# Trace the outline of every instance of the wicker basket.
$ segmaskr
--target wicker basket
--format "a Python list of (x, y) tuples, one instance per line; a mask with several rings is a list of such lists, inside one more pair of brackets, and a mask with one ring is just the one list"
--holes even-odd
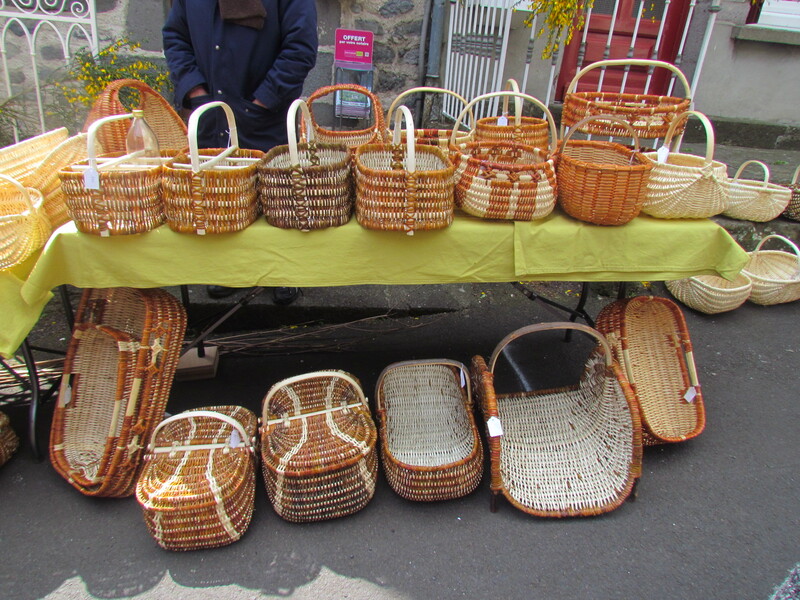
[(743, 273), (739, 273), (733, 281), (714, 275), (700, 275), (678, 280), (664, 282), (667, 288), (673, 296), (687, 306), (701, 312), (708, 314), (716, 314), (733, 310), (741, 306), (749, 298), (752, 287), (752, 280)]
[[(731, 218), (760, 222), (764, 222), (772, 220), (779, 216), (788, 206), (792, 195), (792, 190), (786, 186), (770, 183), (770, 171), (765, 163), (755, 160), (750, 160), (743, 163), (738, 169), (734, 177), (729, 183), (727, 205), (723, 214)], [(762, 181), (740, 179), (741, 175), (747, 166), (752, 164), (758, 165), (762, 168), (764, 176)]]
[[(550, 214), (555, 206), (557, 190), (555, 161), (552, 156), (556, 141), (555, 123), (550, 112), (544, 104), (531, 96), (514, 92), (494, 92), (474, 98), (456, 119), (451, 140), (451, 156), (456, 167), (455, 204), (466, 213), (483, 218), (531, 221), (543, 218)], [(542, 109), (548, 120), (553, 147), (543, 150), (513, 141), (477, 141), (459, 145), (455, 144), (455, 134), (463, 118), (476, 103), (496, 97), (525, 99)]]
[(623, 367), (637, 400), (640, 410), (643, 444), (648, 445), (684, 441), (695, 437), (703, 431), (705, 424), (705, 410), (693, 356), (692, 346), (685, 320), (679, 307), (670, 299), (645, 296), (614, 301), (601, 310), (596, 320), (596, 328), (606, 336), (616, 359)]
[[(599, 225), (625, 225), (638, 215), (645, 200), (649, 174), (653, 166), (639, 151), (638, 141), (632, 128), (628, 128), (628, 136), (632, 135), (636, 146), (635, 151), (615, 142), (581, 140), (569, 141), (572, 134), (580, 129), (585, 121), (580, 121), (564, 138), (557, 156), (558, 196), (559, 203), (566, 213), (579, 220)], [(616, 117), (608, 115), (598, 115), (586, 118), (586, 122), (594, 120), (615, 121), (624, 130), (628, 125)]]
[(352, 375), (338, 371), (319, 371), (281, 380), (270, 389), (263, 402), (261, 433), (262, 466), (267, 493), (276, 512), (286, 520), (296, 522), (315, 521), (339, 517), (355, 513), (366, 505), (374, 494), (377, 475), (376, 429), (360, 384)]
[[(268, 223), (277, 227), (307, 231), (342, 225), (348, 222), (352, 213), (354, 193), (350, 151), (345, 145), (317, 144), (314, 137), (314, 131), (310, 124), (310, 116), (306, 103), (298, 98), (290, 106), (287, 117), (288, 145), (275, 147), (269, 151), (258, 168), (258, 185), (260, 205)], [(307, 124), (309, 142), (298, 146), (296, 134), (296, 114), (300, 107)]]
[(139, 156), (139, 153), (111, 153), (98, 157), (97, 133), (108, 124), (132, 118), (133, 114), (122, 114), (102, 118), (91, 124), (87, 136), (87, 159), (62, 169), (58, 173), (65, 198), (69, 217), (75, 221), (77, 229), (84, 233), (102, 236), (142, 233), (153, 229), (164, 223), (164, 208), (161, 189), (162, 159)]
[[(615, 136), (629, 136), (629, 129), (620, 127), (618, 122), (609, 120), (583, 121), (586, 117), (596, 115), (613, 115), (627, 122), (633, 129), (639, 139), (665, 138), (671, 122), (675, 116), (690, 109), (691, 101), (691, 88), (686, 78), (678, 68), (667, 62), (652, 60), (619, 59), (598, 61), (583, 68), (574, 76), (565, 93), (561, 122), (562, 128), (575, 128), (579, 122), (583, 122), (581, 129), (582, 133)], [(623, 65), (627, 70), (632, 66), (646, 66), (651, 72), (655, 67), (669, 69), (680, 81), (686, 93), (685, 98), (648, 94), (634, 94), (618, 92), (588, 91), (580, 92), (576, 91), (579, 80), (588, 72), (597, 68), (604, 68)], [(674, 133), (679, 136), (683, 131), (682, 127)]]
[[(416, 146), (414, 128), (410, 111), (402, 105), (396, 112), (392, 144), (366, 144), (358, 147), (355, 154), (356, 206), (356, 216), (359, 223), (367, 229), (390, 231), (402, 231), (411, 236), (415, 231), (447, 228), (452, 223), (454, 212), (453, 189), (454, 167), (445, 153), (440, 148), (428, 145)], [(400, 143), (401, 124), (404, 119), (407, 130), (405, 146)]]
[[(531, 117), (522, 115), (522, 96), (515, 96), (514, 116), (510, 118), (509, 107), (509, 96), (505, 95), (503, 99), (502, 114), (498, 117), (485, 117), (478, 119), (475, 128), (475, 139), (479, 141), (516, 142), (532, 146), (541, 150), (546, 150), (550, 148), (550, 141), (556, 139), (551, 134), (550, 124), (553, 116), (545, 112), (544, 118)], [(505, 90), (519, 94), (520, 90), (517, 81), (513, 79), (508, 79)]]
[(9, 417), (4, 413), (0, 412), (0, 466), (3, 466), (17, 450), (19, 446), (19, 439), (11, 427)]
[(142, 290), (129, 288), (85, 289), (78, 310), (73, 335), (68, 347), (61, 386), (51, 428), (50, 455), (53, 466), (69, 483), (84, 494), (94, 496), (120, 497), (132, 495), (142, 463), (142, 449), (157, 423), (162, 419), (177, 364), (186, 324), (185, 310), (176, 298), (161, 289)]
[[(586, 326), (566, 322), (537, 324), (521, 328), (505, 337), (496, 347), (488, 364), (479, 356), (474, 357), (472, 363), (473, 384), (487, 422), (491, 475), (492, 510), (496, 509), (496, 499), (501, 493), (517, 508), (529, 514), (545, 517), (591, 516), (617, 509), (631, 492), (635, 481), (641, 474), (641, 426), (634, 395), (612, 355), (611, 348), (600, 333)], [(587, 361), (583, 375), (577, 384), (564, 388), (503, 394), (495, 393), (494, 370), (497, 357), (511, 341), (530, 333), (562, 329), (584, 331), (597, 339), (599, 345)]]
[[(384, 118), (384, 114), (380, 100), (367, 88), (353, 84), (336, 84), (319, 88), (308, 97), (307, 102), (317, 143), (324, 144), (342, 144), (353, 150), (364, 144), (381, 142), (386, 128)], [(320, 126), (314, 115), (313, 103), (331, 94), (337, 94), (343, 92), (355, 92), (367, 97), (372, 113), (372, 126), (363, 129), (351, 130), (333, 130)], [(305, 122), (300, 124), (303, 141), (307, 141)]]
[(783, 214), (783, 216), (793, 220), (800, 221), (800, 183), (798, 183), (798, 178), (800, 175), (800, 164), (794, 172), (790, 185), (788, 186), (791, 191), (791, 198), (789, 203)]
[(145, 524), (160, 547), (170, 550), (189, 550), (224, 546), (238, 540), (248, 528), (254, 510), (257, 448), (257, 417), (249, 410), (236, 406), (215, 406), (183, 412), (162, 421), (155, 429), (148, 447), (144, 467), (136, 486), (136, 498), (144, 511)]
[[(654, 163), (649, 177), (645, 201), (642, 207), (643, 213), (660, 218), (706, 218), (722, 213), (726, 207), (729, 183), (726, 164), (713, 160), (715, 144), (713, 126), (706, 116), (696, 111), (688, 111), (673, 119), (661, 150), (643, 154)], [(678, 152), (679, 142), (669, 151), (670, 143), (676, 141), (674, 135), (677, 127), (691, 115), (696, 116), (704, 126), (706, 134), (706, 155), (702, 157)]]
[[(779, 235), (768, 235), (761, 240), (755, 250), (749, 253), (749, 260), (742, 270), (752, 281), (752, 289), (749, 300), (757, 304), (768, 305), (791, 302), (800, 298), (800, 249), (789, 239)], [(790, 247), (793, 253), (774, 250), (761, 250), (764, 243), (773, 238), (781, 241)]]
[[(238, 134), (234, 115), (230, 107), (222, 102), (214, 101), (197, 108), (190, 116), (188, 127), (189, 154), (181, 153), (165, 164), (163, 180), (164, 209), (169, 227), (176, 232), (202, 235), (240, 231), (250, 225), (258, 218), (259, 210), (257, 191), (257, 164), (264, 158), (264, 153), (257, 150), (243, 150), (238, 147)], [(198, 149), (197, 130), (199, 119), (205, 111), (216, 107), (222, 108), (226, 114), (230, 135), (230, 146), (226, 149)]]
[(0, 149), (0, 172), (19, 181), (24, 185), (28, 185), (28, 178), (36, 169), (51, 150), (69, 138), (67, 128), (58, 128)]
[(468, 372), (464, 364), (449, 360), (402, 361), (388, 366), (379, 377), (376, 389), (376, 400), (381, 442), (381, 457), (388, 482), (395, 492), (408, 500), (425, 501), (443, 500), (461, 497), (473, 491), (480, 482), (483, 470), (483, 449), (474, 417)]
[[(416, 87), (403, 92), (394, 99), (388, 110), (386, 121), (391, 126), (396, 111), (403, 101), (411, 95), (422, 93), (433, 93), (451, 96), (463, 106), (468, 104), (467, 100), (459, 94), (448, 89), (433, 87)], [(447, 152), (449, 149), (449, 145), (452, 132), (451, 129), (415, 128), (415, 140), (417, 145), (430, 145), (437, 146)], [(474, 140), (475, 115), (471, 110), (469, 114), (470, 120), (469, 129), (458, 132), (456, 142), (459, 144)], [(401, 141), (405, 143), (406, 133), (404, 129), (401, 133)], [(391, 139), (392, 131), (387, 131), (387, 139)]]
[[(144, 82), (132, 79), (123, 79), (110, 82), (96, 99), (84, 124), (84, 131), (88, 131), (92, 123), (105, 117), (129, 112), (120, 100), (120, 93), (126, 88), (138, 92), (139, 100), (137, 108), (143, 110), (146, 122), (156, 135), (161, 149), (181, 150), (186, 144), (186, 125), (167, 100)], [(104, 147), (106, 152), (126, 152), (126, 136), (131, 124), (126, 121), (116, 121), (98, 133), (98, 141)]]
[(44, 200), (40, 191), (25, 187), (15, 179), (0, 173), (0, 270), (8, 269), (22, 262), (44, 246), (51, 233), (51, 225), (43, 206)]

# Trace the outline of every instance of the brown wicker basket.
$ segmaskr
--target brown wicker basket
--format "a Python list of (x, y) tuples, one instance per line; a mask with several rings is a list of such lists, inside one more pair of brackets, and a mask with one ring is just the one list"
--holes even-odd
[[(359, 223), (367, 229), (390, 231), (402, 231), (409, 235), (419, 230), (443, 229), (451, 224), (454, 216), (453, 179), (454, 168), (447, 155), (440, 148), (428, 145), (416, 146), (414, 128), (410, 111), (402, 105), (395, 113), (395, 126), (391, 144), (367, 144), (357, 147), (355, 155), (356, 204), (356, 216)], [(401, 124), (404, 119), (407, 130), (405, 146), (400, 143)]]
[[(468, 104), (467, 100), (456, 92), (442, 88), (424, 86), (408, 89), (397, 96), (393, 101), (388, 110), (386, 120), (387, 124), (391, 126), (396, 111), (405, 99), (412, 95), (420, 93), (430, 93), (448, 95), (454, 98), (464, 106)], [(448, 152), (452, 129), (415, 128), (415, 140), (418, 145), (430, 145), (437, 146), (443, 150)], [(469, 114), (470, 119), (469, 130), (458, 131), (456, 143), (460, 144), (473, 140), (475, 124), (474, 114), (471, 110)], [(406, 133), (404, 129), (401, 133), (401, 141), (405, 142)], [(387, 139), (391, 138), (392, 132), (388, 130)]]
[[(779, 216), (788, 206), (792, 195), (792, 190), (786, 186), (770, 183), (770, 171), (765, 163), (755, 160), (748, 160), (739, 167), (734, 176), (729, 182), (727, 204), (723, 214), (731, 218), (760, 222), (764, 222), (772, 220)], [(750, 165), (757, 165), (761, 167), (764, 175), (762, 181), (739, 179), (743, 172)]]
[[(378, 143), (383, 140), (384, 133), (386, 128), (382, 106), (378, 97), (365, 87), (353, 84), (337, 84), (321, 87), (312, 93), (306, 101), (309, 109), (317, 143), (324, 144), (343, 144), (353, 151), (360, 145), (371, 143)], [(320, 125), (314, 115), (313, 103), (331, 94), (336, 94), (343, 92), (356, 92), (367, 97), (372, 111), (372, 126), (363, 129), (349, 130), (332, 130)], [(305, 122), (301, 126), (301, 134), (303, 141), (307, 141)]]
[[(495, 349), (488, 364), (481, 356), (474, 357), (472, 363), (473, 382), (487, 425), (491, 475), (492, 511), (496, 509), (496, 499), (501, 493), (517, 508), (529, 514), (545, 517), (590, 516), (610, 511), (621, 505), (632, 490), (636, 479), (641, 476), (641, 425), (634, 395), (619, 366), (613, 359), (611, 349), (604, 337), (595, 330), (581, 324), (556, 322), (532, 325), (516, 330), (504, 338)], [(596, 338), (599, 344), (586, 363), (584, 372), (578, 384), (563, 388), (499, 394), (495, 391), (494, 370), (498, 356), (511, 341), (530, 333), (562, 329), (583, 331)]]
[(798, 183), (798, 178), (800, 175), (800, 164), (794, 172), (791, 182), (788, 187), (791, 191), (791, 199), (786, 209), (782, 215), (793, 220), (800, 221), (800, 183)]
[[(169, 228), (177, 232), (202, 235), (240, 231), (254, 222), (259, 214), (257, 191), (257, 164), (264, 158), (264, 153), (257, 150), (246, 150), (238, 148), (238, 134), (234, 115), (231, 108), (223, 102), (214, 101), (197, 108), (190, 116), (188, 127), (189, 154), (181, 153), (165, 164), (163, 178), (164, 210)], [(230, 136), (230, 146), (226, 149), (198, 149), (197, 130), (199, 119), (208, 109), (222, 107), (227, 118)]]
[[(119, 99), (122, 90), (128, 88), (138, 92), (139, 100), (137, 108), (143, 110), (146, 122), (156, 135), (160, 148), (164, 150), (171, 149), (176, 151), (186, 147), (186, 125), (167, 100), (144, 82), (132, 79), (120, 79), (108, 84), (95, 101), (84, 124), (84, 131), (88, 131), (92, 123), (105, 117), (129, 112)], [(98, 140), (106, 152), (126, 152), (126, 136), (131, 124), (126, 121), (116, 121), (98, 133)]]
[[(800, 251), (794, 243), (786, 237), (778, 235), (768, 235), (761, 240), (755, 250), (749, 253), (749, 260), (742, 270), (752, 281), (752, 288), (749, 300), (759, 305), (771, 305), (790, 302), (800, 299)], [(792, 253), (776, 250), (763, 250), (762, 246), (770, 239), (775, 239), (781, 241), (791, 249)]]
[(610, 115), (588, 116), (585, 121), (600, 120), (616, 122), (634, 138), (636, 149), (632, 150), (620, 144), (606, 141), (580, 140), (569, 141), (572, 134), (581, 128), (583, 121), (579, 122), (563, 139), (557, 156), (558, 200), (563, 210), (571, 216), (582, 221), (599, 225), (625, 225), (638, 215), (645, 200), (649, 174), (653, 167), (652, 163), (641, 155), (634, 131), (622, 120)]
[(186, 311), (175, 297), (160, 289), (85, 289), (78, 308), (73, 335), (68, 347), (60, 391), (52, 422), (50, 441), (50, 455), (53, 466), (70, 484), (86, 495), (116, 497), (132, 495), (142, 463), (143, 448), (155, 426), (163, 417), (179, 355), (186, 324)]
[(752, 281), (745, 273), (739, 273), (733, 281), (714, 275), (700, 275), (678, 280), (664, 282), (667, 288), (673, 296), (687, 306), (701, 312), (708, 314), (716, 314), (733, 310), (739, 307), (748, 300), (752, 289)]
[(51, 226), (44, 207), (44, 199), (40, 191), (24, 186), (16, 179), (0, 173), (0, 270), (8, 269), (22, 262), (44, 246), (51, 233)]
[[(713, 126), (706, 116), (696, 111), (687, 111), (673, 119), (661, 150), (643, 154), (654, 164), (648, 179), (647, 192), (641, 212), (659, 218), (705, 218), (720, 214), (724, 211), (727, 203), (729, 181), (727, 173), (727, 164), (713, 160), (715, 142)], [(679, 142), (669, 151), (677, 127), (691, 115), (696, 116), (705, 128), (706, 136), (706, 155), (702, 157), (678, 152)], [(666, 156), (662, 155), (667, 148)]]
[[(551, 136), (550, 124), (553, 116), (545, 112), (544, 118), (531, 117), (522, 115), (522, 97), (515, 97), (514, 115), (510, 117), (509, 108), (509, 96), (505, 95), (503, 99), (502, 115), (498, 117), (485, 117), (478, 119), (475, 128), (475, 140), (480, 141), (512, 141), (532, 146), (541, 150), (549, 150), (551, 141), (556, 138)], [(520, 93), (519, 85), (515, 79), (508, 79), (505, 90)]]
[(248, 528), (254, 510), (257, 448), (257, 417), (249, 410), (236, 406), (215, 406), (179, 413), (161, 422), (153, 432), (145, 458), (145, 464), (136, 486), (136, 498), (143, 510), (146, 525), (160, 547), (170, 550), (189, 550), (224, 546), (238, 540)]
[(377, 474), (376, 429), (360, 384), (352, 375), (338, 371), (319, 371), (285, 379), (272, 386), (263, 401), (261, 433), (262, 466), (267, 493), (276, 512), (286, 520), (296, 522), (316, 521), (349, 515), (363, 508), (374, 495)]
[(672, 301), (666, 298), (642, 296), (613, 302), (604, 307), (597, 316), (596, 328), (604, 334), (612, 348), (615, 358), (624, 368), (639, 405), (642, 424), (643, 444), (648, 445), (684, 441), (700, 435), (705, 425), (705, 410), (693, 356), (692, 346), (685, 320), (679, 307)]
[[(87, 136), (87, 159), (60, 170), (58, 174), (65, 197), (69, 217), (74, 220), (79, 231), (89, 234), (103, 236), (143, 233), (164, 223), (164, 210), (161, 185), (163, 159), (142, 157), (137, 153), (119, 152), (98, 156), (97, 133), (108, 124), (132, 118), (132, 113), (102, 118), (91, 124)], [(161, 156), (169, 156), (166, 150)]]
[[(354, 193), (350, 150), (343, 144), (316, 144), (307, 104), (299, 98), (291, 104), (287, 116), (288, 145), (275, 147), (269, 151), (258, 167), (258, 185), (260, 205), (268, 223), (277, 227), (307, 231), (342, 225), (348, 222), (352, 214)], [(296, 132), (296, 114), (300, 107), (307, 125), (309, 142), (298, 146)]]
[[(495, 92), (479, 96), (471, 101), (456, 120), (451, 137), (451, 157), (456, 168), (455, 204), (468, 214), (487, 219), (500, 219), (530, 221), (543, 218), (550, 214), (555, 206), (557, 190), (555, 164), (552, 154), (555, 149), (556, 135), (555, 123), (548, 108), (534, 97), (514, 92)], [(542, 108), (549, 124), (552, 146), (543, 150), (513, 141), (475, 141), (460, 145), (456, 145), (455, 134), (463, 118), (476, 103), (496, 97), (524, 99)]]
[(483, 448), (473, 414), (473, 407), (467, 367), (456, 361), (435, 359), (430, 360), (398, 362), (388, 366), (380, 375), (376, 387), (376, 400), (381, 442), (381, 457), (388, 482), (395, 492), (408, 500), (425, 501), (447, 500), (467, 495), (479, 485), (483, 470)]
[(19, 439), (11, 427), (9, 417), (4, 413), (0, 411), (0, 466), (3, 466), (17, 450), (19, 446)]
[[(654, 60), (617, 59), (597, 61), (583, 68), (574, 76), (565, 93), (561, 122), (562, 128), (574, 128), (588, 116), (612, 114), (623, 120), (631, 126), (639, 139), (665, 138), (671, 122), (677, 115), (691, 108), (691, 88), (686, 78), (680, 70), (670, 63)], [(604, 68), (622, 65), (627, 69), (633, 66), (645, 66), (652, 71), (655, 67), (669, 69), (680, 81), (686, 93), (685, 98), (648, 94), (634, 94), (618, 92), (588, 91), (580, 92), (576, 91), (579, 80), (588, 72), (597, 68)], [(583, 133), (614, 136), (629, 136), (629, 129), (620, 127), (617, 122), (609, 120), (584, 121), (580, 129)], [(682, 126), (675, 134), (680, 135), (683, 130)]]

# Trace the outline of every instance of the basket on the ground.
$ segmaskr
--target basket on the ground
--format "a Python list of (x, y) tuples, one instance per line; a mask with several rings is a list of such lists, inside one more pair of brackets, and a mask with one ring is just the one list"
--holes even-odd
[(700, 275), (682, 279), (664, 282), (667, 288), (673, 296), (687, 306), (701, 312), (708, 314), (716, 314), (733, 310), (739, 307), (748, 300), (751, 293), (752, 285), (751, 279), (744, 273), (739, 273), (732, 282), (717, 275)]
[[(306, 103), (299, 99), (291, 104), (287, 117), (288, 145), (275, 147), (268, 152), (258, 167), (258, 188), (260, 205), (268, 223), (277, 227), (307, 231), (342, 225), (349, 221), (353, 208), (353, 182), (350, 150), (343, 144), (316, 144), (314, 131), (310, 124), (310, 116)], [(307, 126), (308, 143), (297, 144), (296, 114), (299, 107)]]
[[(523, 96), (514, 97), (514, 115), (509, 114), (509, 102), (510, 96), (504, 94), (501, 115), (497, 117), (484, 117), (477, 120), (475, 127), (475, 140), (480, 141), (510, 141), (525, 144), (545, 151), (549, 148), (552, 139), (550, 124), (553, 118), (545, 110), (543, 118), (522, 115)], [(505, 90), (519, 94), (520, 90), (517, 81), (513, 79), (508, 79)]]
[(5, 464), (19, 447), (19, 438), (10, 426), (10, 421), (8, 417), (5, 413), (0, 412), (0, 466)]
[[(575, 125), (563, 139), (557, 156), (558, 200), (563, 210), (571, 216), (582, 221), (599, 225), (625, 225), (639, 214), (645, 199), (649, 175), (653, 164), (641, 155), (635, 131), (624, 121), (612, 115), (589, 116)], [(614, 121), (634, 139), (635, 150), (614, 142), (589, 140), (569, 140), (574, 132), (581, 130), (583, 124), (595, 120)]]
[(186, 326), (186, 314), (182, 305), (175, 297), (160, 289), (111, 288), (85, 290), (78, 308), (74, 330), (67, 350), (62, 381), (51, 427), (50, 456), (54, 468), (73, 486), (86, 495), (120, 497), (132, 494), (142, 465), (143, 449), (157, 423), (162, 420), (176, 368)]
[[(463, 107), (469, 103), (464, 97), (457, 93), (448, 89), (424, 86), (408, 89), (397, 96), (389, 107), (386, 118), (387, 126), (391, 126), (396, 111), (407, 97), (415, 94), (430, 93), (448, 95), (456, 99)], [(417, 144), (437, 146), (448, 152), (452, 129), (414, 128), (415, 140)], [(470, 121), (467, 125), (469, 129), (459, 131), (457, 135), (457, 143), (465, 143), (474, 139), (475, 115), (470, 111)], [(401, 141), (405, 141), (406, 132), (404, 129), (401, 133)], [(387, 139), (391, 138), (392, 132), (388, 131)]]
[(788, 187), (791, 191), (791, 198), (789, 203), (783, 214), (786, 217), (800, 222), (800, 183), (798, 183), (798, 176), (800, 176), (800, 164), (794, 172), (791, 182)]
[(66, 202), (69, 217), (74, 220), (78, 230), (84, 233), (102, 236), (144, 233), (164, 223), (164, 210), (161, 181), (163, 159), (143, 157), (140, 152), (114, 152), (98, 157), (97, 133), (107, 125), (132, 118), (133, 114), (120, 114), (102, 118), (91, 124), (87, 136), (87, 159), (63, 168), (58, 172)]
[[(353, 84), (336, 84), (319, 88), (310, 95), (306, 101), (310, 112), (312, 125), (315, 131), (317, 143), (343, 144), (352, 150), (363, 144), (380, 142), (383, 138), (385, 130), (384, 114), (381, 103), (377, 96), (365, 87)], [(314, 103), (331, 94), (335, 95), (350, 94), (356, 94), (366, 96), (373, 123), (368, 127), (362, 129), (342, 130), (336, 130), (321, 126), (314, 114)], [(305, 140), (306, 125), (301, 123), (301, 132)], [(342, 105), (346, 104), (345, 99), (340, 97)]]
[(0, 173), (0, 270), (4, 270), (22, 262), (43, 246), (51, 233), (51, 226), (44, 207), (44, 198), (39, 190), (23, 186), (18, 180)]
[[(748, 160), (739, 167), (728, 186), (728, 195), (726, 208), (723, 214), (731, 218), (760, 222), (766, 222), (778, 217), (786, 208), (791, 200), (792, 192), (790, 188), (770, 182), (770, 171), (765, 163), (755, 160)], [(763, 181), (741, 179), (740, 177), (747, 166), (751, 164), (761, 166), (763, 173)]]
[[(752, 289), (749, 300), (757, 304), (770, 305), (795, 301), (800, 298), (800, 251), (792, 241), (785, 237), (778, 235), (768, 235), (761, 240), (755, 250), (749, 253), (749, 260), (742, 270), (752, 281)], [(778, 250), (763, 250), (762, 246), (770, 239), (777, 239), (790, 247), (791, 253)]]
[(157, 543), (167, 550), (189, 550), (227, 545), (239, 539), (248, 528), (254, 508), (256, 471), (257, 433), (257, 417), (248, 409), (237, 406), (213, 406), (183, 412), (165, 419), (155, 428), (148, 446), (143, 469), (136, 486), (136, 498), (143, 510), (145, 523)]
[(261, 432), (262, 466), (267, 493), (276, 512), (286, 520), (296, 522), (316, 521), (349, 515), (363, 508), (374, 495), (377, 473), (376, 429), (360, 384), (352, 375), (339, 371), (318, 371), (285, 379), (272, 386), (263, 401)]
[(380, 374), (376, 387), (376, 402), (381, 441), (380, 448), (384, 471), (393, 490), (406, 499), (421, 501), (443, 500), (461, 497), (473, 491), (480, 482), (483, 470), (483, 449), (474, 417), (469, 377), (466, 367), (458, 361), (435, 359), (399, 362), (390, 365)]
[[(395, 125), (391, 144), (379, 143), (361, 145), (355, 151), (356, 209), (356, 218), (361, 225), (368, 229), (390, 231), (402, 231), (412, 236), (415, 231), (447, 228), (452, 222), (454, 213), (453, 184), (454, 167), (442, 149), (429, 145), (416, 145), (414, 127), (409, 109), (402, 105), (395, 113)], [(405, 144), (401, 143), (400, 135), (404, 119), (407, 132)]]
[[(84, 131), (88, 131), (92, 123), (104, 117), (130, 112), (120, 100), (120, 95), (134, 90), (138, 97), (137, 108), (143, 111), (145, 120), (156, 136), (161, 149), (181, 150), (186, 144), (186, 125), (167, 100), (144, 82), (133, 79), (120, 79), (108, 84), (96, 99), (84, 124)], [(107, 152), (126, 152), (126, 136), (131, 124), (126, 121), (116, 121), (98, 132), (98, 140)]]
[[(715, 140), (713, 126), (706, 116), (696, 111), (687, 111), (673, 119), (661, 150), (643, 154), (654, 163), (648, 179), (646, 196), (642, 209), (642, 213), (661, 218), (706, 218), (722, 213), (726, 207), (729, 183), (726, 164), (713, 159)], [(706, 152), (704, 157), (679, 152), (679, 141), (675, 135), (676, 128), (691, 115), (695, 115), (701, 122), (706, 132)]]
[[(575, 128), (579, 122), (584, 122), (580, 125), (582, 133), (625, 137), (630, 135), (628, 128), (621, 128), (617, 122), (606, 119), (591, 121), (583, 121), (586, 117), (596, 115), (613, 115), (627, 122), (633, 129), (639, 139), (664, 138), (675, 115), (690, 109), (691, 101), (691, 88), (686, 78), (678, 68), (671, 64), (663, 61), (639, 59), (600, 60), (583, 68), (574, 76), (565, 93), (561, 121), (562, 127)], [(649, 69), (664, 68), (672, 72), (682, 84), (686, 97), (665, 96), (652, 94), (636, 94), (620, 92), (590, 91), (577, 91), (578, 82), (590, 71), (599, 68), (604, 68), (623, 65), (627, 70), (631, 67), (643, 66)], [(686, 122), (674, 134), (681, 135)]]
[(666, 298), (643, 296), (618, 300), (607, 305), (600, 311), (596, 320), (596, 328), (606, 336), (617, 361), (623, 368), (636, 397), (640, 410), (643, 444), (648, 445), (684, 441), (700, 435), (705, 425), (705, 409), (695, 366), (690, 336), (681, 310), (674, 302)]
[[(176, 232), (202, 235), (240, 231), (250, 225), (257, 219), (259, 212), (257, 193), (257, 165), (264, 155), (262, 151), (238, 148), (238, 133), (233, 112), (227, 104), (215, 100), (197, 108), (190, 116), (188, 126), (189, 154), (180, 153), (164, 165), (163, 183), (164, 209), (168, 226)], [(227, 119), (231, 144), (225, 149), (198, 149), (197, 132), (199, 119), (206, 111), (216, 107), (223, 109)]]
[[(524, 327), (509, 334), (496, 347), (488, 364), (480, 355), (473, 358), (472, 369), (474, 387), (486, 421), (490, 456), (492, 505), (494, 511), (497, 496), (502, 494), (517, 508), (530, 514), (546, 517), (589, 516), (611, 511), (619, 506), (632, 491), (635, 481), (641, 475), (641, 426), (634, 395), (602, 334), (586, 326), (573, 323), (544, 323)], [(579, 383), (556, 389), (496, 394), (494, 370), (498, 356), (510, 342), (526, 334), (559, 329), (585, 331), (600, 343), (587, 361)]]
[[(531, 221), (543, 218), (550, 214), (555, 206), (557, 190), (556, 169), (553, 154), (556, 143), (556, 130), (552, 115), (545, 105), (532, 96), (515, 92), (493, 92), (476, 97), (465, 108), (456, 120), (451, 137), (450, 153), (455, 167), (455, 204), (468, 214), (487, 219), (499, 219)], [(510, 97), (527, 100), (543, 110), (549, 125), (552, 146), (545, 146), (541, 149), (514, 141), (474, 141), (456, 145), (456, 133), (461, 122), (476, 103), (496, 97)]]

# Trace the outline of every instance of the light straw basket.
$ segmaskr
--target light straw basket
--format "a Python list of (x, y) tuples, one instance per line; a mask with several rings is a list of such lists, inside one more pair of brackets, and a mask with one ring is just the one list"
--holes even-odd
[(739, 307), (747, 301), (751, 293), (752, 287), (752, 281), (745, 273), (738, 273), (733, 282), (716, 275), (700, 275), (682, 279), (664, 282), (667, 288), (673, 296), (687, 306), (698, 311), (708, 314), (716, 314), (733, 310)]
[[(748, 160), (739, 167), (728, 186), (728, 198), (726, 208), (723, 214), (727, 217), (758, 222), (764, 222), (772, 220), (779, 216), (786, 208), (791, 200), (792, 190), (787, 187), (769, 182), (771, 172), (765, 163), (755, 160)], [(739, 179), (745, 169), (748, 165), (757, 165), (761, 167), (763, 172), (763, 181)]]
[(22, 262), (44, 246), (51, 233), (51, 226), (44, 207), (44, 199), (40, 191), (24, 186), (15, 179), (0, 172), (0, 270), (8, 269)]
[[(791, 302), (800, 298), (800, 250), (792, 241), (785, 237), (778, 235), (768, 235), (761, 240), (755, 250), (749, 253), (749, 260), (742, 270), (752, 281), (752, 289), (749, 300), (757, 304), (768, 305)], [(762, 250), (763, 245), (770, 239), (775, 239), (790, 247), (791, 253), (777, 250)]]

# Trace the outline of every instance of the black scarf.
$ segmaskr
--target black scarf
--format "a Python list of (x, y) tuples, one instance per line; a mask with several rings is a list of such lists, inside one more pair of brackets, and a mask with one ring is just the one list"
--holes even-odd
[(261, 0), (218, 0), (221, 17), (224, 21), (260, 30), (263, 26), (266, 15), (266, 11)]

